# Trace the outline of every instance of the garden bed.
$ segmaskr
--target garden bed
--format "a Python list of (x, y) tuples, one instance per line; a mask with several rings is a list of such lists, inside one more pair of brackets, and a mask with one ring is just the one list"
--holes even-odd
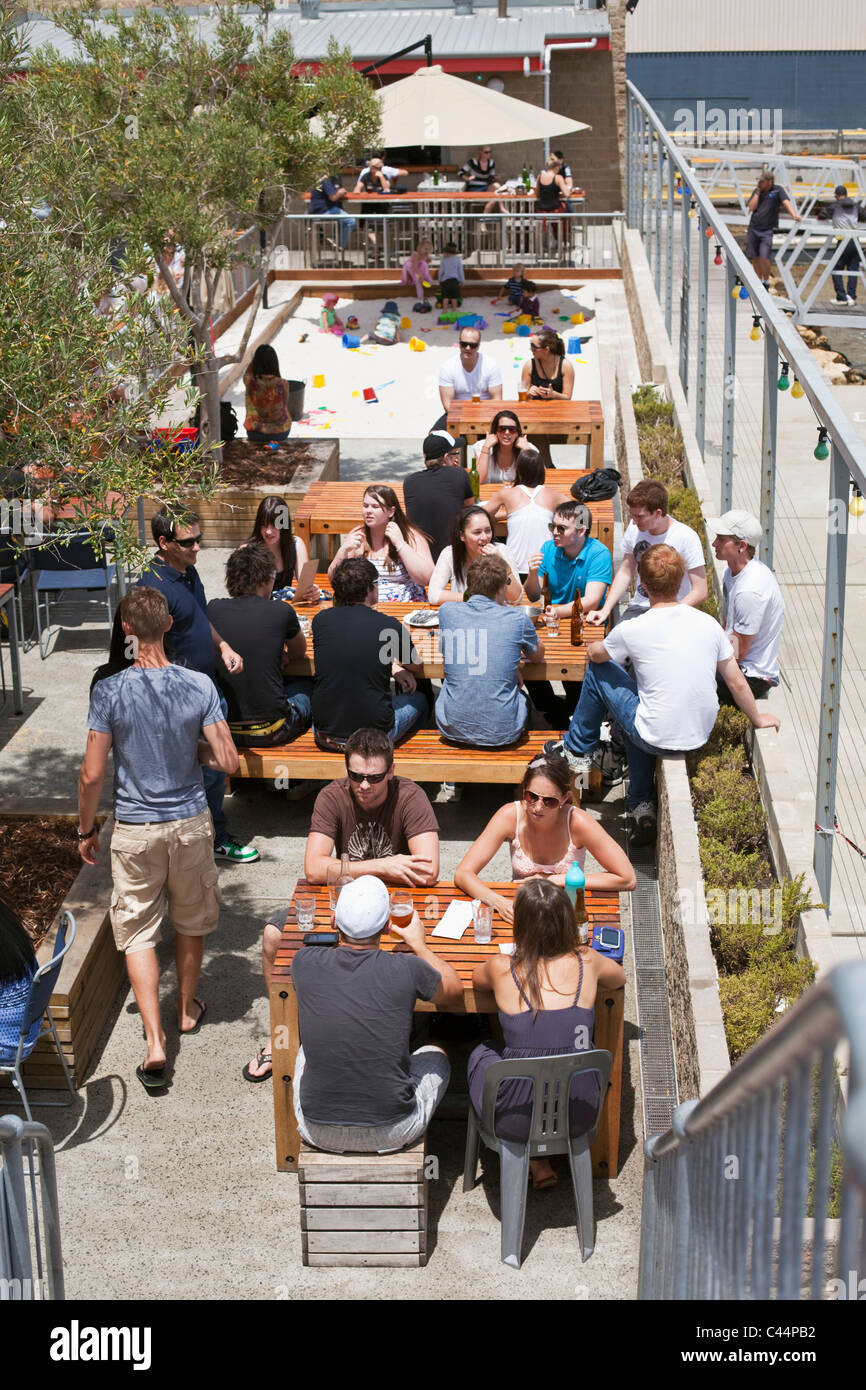
[(71, 819), (4, 817), (0, 819), (0, 861), (2, 865), (2, 894), (5, 901), (21, 918), (36, 947), (41, 944), (81, 868), (75, 825)]
[[(2, 822), (4, 862), (3, 891), (7, 899), (24, 916), (29, 893), (31, 900), (30, 916), (40, 919), (44, 938), (36, 953), (40, 966), (52, 958), (60, 914), (64, 908), (74, 914), (77, 935), (63, 962), (50, 1003), (60, 1042), (76, 1084), (80, 1084), (91, 1060), (101, 1032), (125, 977), (123, 956), (115, 948), (108, 912), (111, 896), (110, 839), (113, 823), (111, 819), (101, 828), (98, 865), (83, 865), (77, 853), (76, 821), (57, 818), (8, 818)], [(65, 1083), (51, 1035), (42, 1038), (23, 1068), (26, 1088), (62, 1088)], [(8, 843), (18, 843), (16, 875), (10, 877), (5, 856)], [(34, 863), (40, 880), (51, 879), (47, 888), (28, 888)], [(70, 836), (74, 847), (74, 865), (68, 859), (68, 840)], [(40, 847), (47, 857), (37, 862), (34, 858)], [(0, 1088), (0, 1108), (5, 1092)], [(17, 896), (8, 890), (11, 883)]]
[[(252, 443), (244, 438), (227, 442), (223, 447), (223, 462), (217, 487), (207, 499), (191, 488), (184, 490), (190, 505), (198, 514), (207, 545), (234, 548), (249, 538), (259, 504), (266, 495), (277, 494), (285, 500), (293, 515), (312, 483), (339, 479), (339, 445), (336, 440), (325, 442), (304, 439), (283, 441), (275, 450), (266, 445)], [(153, 513), (161, 504), (158, 499), (145, 498), (145, 517), (148, 523)]]

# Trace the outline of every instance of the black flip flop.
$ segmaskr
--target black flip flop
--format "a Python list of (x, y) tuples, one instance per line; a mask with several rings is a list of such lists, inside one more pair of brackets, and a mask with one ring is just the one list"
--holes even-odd
[[(243, 1077), (249, 1082), (256, 1084), (270, 1079), (272, 1075), (272, 1064), (270, 1052), (264, 1047), (260, 1047), (254, 1063), (249, 1063), (244, 1066), (242, 1070)], [(253, 1075), (250, 1071), (250, 1065), (260, 1066), (264, 1064), (266, 1057), (269, 1061), (269, 1069), (264, 1075)]]
[(194, 1002), (200, 1006), (200, 1013), (196, 1022), (192, 1028), (186, 1029), (178, 1029), (182, 1036), (197, 1034), (200, 1030), (207, 1008), (206, 1004), (199, 999), (194, 997)]
[(154, 1091), (164, 1089), (166, 1085), (165, 1068), (146, 1070), (140, 1064), (136, 1069), (136, 1076), (147, 1091)]

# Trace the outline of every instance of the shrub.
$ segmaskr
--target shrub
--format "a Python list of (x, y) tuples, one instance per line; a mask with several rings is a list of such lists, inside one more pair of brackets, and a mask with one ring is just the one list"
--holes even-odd
[(758, 1040), (777, 1019), (777, 1008), (783, 1000), (787, 1009), (813, 982), (815, 970), (811, 962), (789, 956), (781, 959), (775, 958), (755, 964), (740, 974), (726, 976), (720, 982), (721, 1003), (731, 1061), (735, 1062)]
[(682, 491), (683, 479), (684, 453), (682, 437), (678, 429), (663, 423), (653, 427), (640, 425), (638, 431), (643, 470), (646, 476), (662, 483), (670, 491)]
[(727, 919), (711, 925), (710, 933), (712, 945), (720, 971), (725, 975), (738, 974), (791, 953), (795, 944), (792, 931), (783, 927), (778, 931), (773, 921), (763, 922), (760, 917), (761, 905), (758, 890), (732, 890), (726, 895), (728, 908)]
[(769, 863), (762, 851), (756, 850), (746, 852), (733, 850), (724, 842), (714, 838), (701, 836), (699, 841), (701, 862), (707, 888), (729, 888), (735, 885), (747, 888), (768, 888), (774, 881)]
[(632, 408), (638, 425), (647, 425), (652, 426), (664, 422), (672, 424), (674, 413), (673, 403), (664, 399), (652, 385), (641, 385), (632, 393)]
[(735, 850), (742, 851), (759, 848), (765, 840), (765, 819), (755, 782), (738, 771), (725, 770), (717, 774), (714, 792), (698, 812), (698, 827), (701, 834), (725, 841)]
[(742, 777), (749, 770), (743, 750), (729, 745), (723, 747), (718, 753), (700, 757), (692, 774), (691, 787), (693, 806), (698, 809), (712, 799), (716, 792), (720, 777), (735, 773)]

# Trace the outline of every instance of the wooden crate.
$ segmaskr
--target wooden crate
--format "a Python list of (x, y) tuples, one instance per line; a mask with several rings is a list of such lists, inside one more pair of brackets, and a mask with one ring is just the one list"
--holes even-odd
[(413, 1147), (393, 1154), (329, 1154), (301, 1145), (298, 1168), (303, 1262), (304, 1266), (424, 1266), (427, 1259), (427, 1187), (425, 1177), (425, 1144), (423, 1139)]

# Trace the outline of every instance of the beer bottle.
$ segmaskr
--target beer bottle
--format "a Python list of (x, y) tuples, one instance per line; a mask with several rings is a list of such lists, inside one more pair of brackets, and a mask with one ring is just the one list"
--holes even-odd
[(542, 611), (546, 611), (551, 606), (551, 597), (549, 575), (545, 571), (541, 584), (541, 596), (540, 600)]
[(473, 452), (469, 472), (470, 481), (476, 503), (479, 501), (480, 491), (480, 482), (477, 467), (477, 461)]
[(575, 861), (571, 864), (565, 879), (565, 890), (572, 904), (577, 930), (579, 945), (584, 946), (589, 945), (589, 922), (585, 904), (585, 875), (579, 864)]
[(576, 646), (581, 645), (583, 629), (583, 615), (580, 594), (576, 592), (573, 600), (571, 620), (570, 640), (572, 645)]
[(525, 190), (529, 190), (529, 177), (527, 167), (524, 162), (521, 177), (522, 183)]
[(434, 186), (438, 186), (439, 184), (440, 177), (438, 168), (435, 168), (433, 172), (433, 182)]

